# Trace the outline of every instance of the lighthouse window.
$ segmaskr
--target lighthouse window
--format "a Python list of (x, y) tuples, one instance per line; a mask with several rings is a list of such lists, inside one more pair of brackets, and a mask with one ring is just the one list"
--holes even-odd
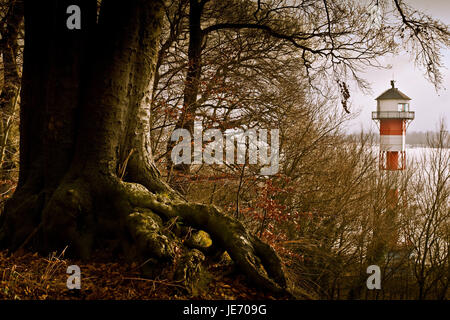
[(409, 111), (409, 103), (399, 103), (398, 106), (398, 111), (403, 112)]

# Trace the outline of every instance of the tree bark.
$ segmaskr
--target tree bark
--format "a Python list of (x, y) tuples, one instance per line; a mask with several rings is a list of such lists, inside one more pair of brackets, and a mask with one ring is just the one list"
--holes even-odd
[[(67, 253), (87, 259), (97, 249), (123, 254), (131, 260), (150, 261), (146, 266), (148, 273), (160, 272), (168, 263), (173, 263), (177, 246), (188, 252), (169, 227), (171, 219), (177, 218), (189, 225), (207, 231), (213, 240), (226, 250), (241, 269), (255, 284), (275, 292), (285, 292), (286, 282), (280, 259), (273, 249), (248, 233), (240, 223), (220, 213), (216, 208), (187, 202), (161, 180), (153, 161), (149, 139), (150, 96), (161, 27), (163, 22), (162, 1), (132, 0), (126, 2), (103, 1), (98, 20), (96, 0), (57, 0), (42, 2), (27, 0), (25, 4), (25, 50), (21, 100), (20, 149), (20, 175), (17, 190), (0, 217), (0, 246), (14, 250), (23, 247), (46, 252), (68, 248)], [(82, 15), (82, 30), (66, 29), (66, 7), (74, 4), (80, 5)]]
[[(18, 41), (24, 14), (24, 9), (23, 2), (19, 1), (12, 1), (5, 21), (6, 26), (1, 30), (2, 38), (0, 47), (3, 64), (3, 87), (0, 96), (1, 127), (0, 134), (0, 166), (1, 170), (0, 175), (1, 180), (10, 179), (9, 171), (15, 167), (13, 161), (14, 148), (8, 150), (12, 144), (10, 132), (14, 124), (14, 119), (18, 104), (20, 88), (20, 83), (19, 60), (17, 62), (19, 45)], [(2, 194), (6, 190), (0, 190)]]

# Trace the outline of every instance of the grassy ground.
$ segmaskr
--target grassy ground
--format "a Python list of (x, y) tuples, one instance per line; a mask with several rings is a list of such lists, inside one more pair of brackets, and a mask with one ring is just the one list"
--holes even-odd
[[(197, 286), (192, 290), (187, 290), (182, 284), (164, 279), (150, 279), (142, 278), (136, 265), (122, 262), (110, 262), (94, 261), (88, 264), (83, 262), (65, 259), (62, 255), (54, 254), (48, 257), (42, 257), (35, 253), (29, 253), (23, 252), (8, 256), (6, 252), (0, 252), (0, 300), (50, 299), (67, 300), (74, 299), (78, 300), (129, 299), (137, 299), (141, 300), (154, 299), (274, 299), (270, 296), (264, 294), (248, 285), (243, 276), (235, 273), (225, 276), (226, 267), (219, 265), (213, 265), (206, 269)], [(81, 270), (81, 290), (69, 290), (66, 285), (67, 280), (70, 275), (66, 273), (67, 267), (74, 264), (79, 266)]]

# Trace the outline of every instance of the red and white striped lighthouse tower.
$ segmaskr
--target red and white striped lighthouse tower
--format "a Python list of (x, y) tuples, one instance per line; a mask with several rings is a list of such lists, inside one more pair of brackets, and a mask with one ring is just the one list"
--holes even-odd
[(406, 161), (405, 138), (407, 126), (414, 118), (414, 112), (410, 110), (409, 102), (411, 99), (394, 86), (394, 82), (392, 79), (391, 84), (391, 88), (382, 93), (377, 99), (377, 111), (372, 112), (372, 120), (379, 121), (380, 135), (380, 153), (379, 160), (380, 170), (404, 170), (406, 167)]
[[(414, 119), (415, 113), (411, 111), (409, 103), (411, 99), (395, 87), (393, 80), (391, 80), (391, 87), (376, 98), (377, 104), (377, 110), (372, 113), (372, 119), (379, 122), (380, 136), (379, 167), (385, 177), (392, 177), (395, 181), (399, 173), (406, 169), (406, 146), (405, 142), (407, 125)], [(396, 209), (398, 205), (399, 190), (396, 184), (399, 182), (394, 182), (394, 185), (390, 184), (387, 189), (385, 194), (387, 219), (391, 219), (391, 223), (388, 223), (387, 228), (383, 228), (374, 230), (375, 237), (380, 241), (375, 247), (374, 255), (375, 259), (379, 259), (386, 254), (395, 254), (399, 239), (399, 235), (396, 229)], [(405, 199), (402, 204), (406, 204)]]

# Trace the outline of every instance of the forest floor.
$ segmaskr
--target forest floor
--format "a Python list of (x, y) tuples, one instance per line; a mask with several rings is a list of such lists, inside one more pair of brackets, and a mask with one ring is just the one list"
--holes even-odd
[[(111, 299), (124, 300), (135, 299), (139, 300), (200, 299), (214, 300), (219, 299), (240, 299), (249, 300), (274, 299), (271, 295), (266, 295), (249, 285), (244, 276), (236, 272), (230, 271), (230, 266), (214, 264), (204, 268), (203, 277), (193, 289), (187, 291), (185, 286), (167, 279), (148, 279), (141, 276), (138, 266), (119, 261), (115, 262), (93, 261), (89, 263), (69, 260), (55, 254), (48, 257), (41, 256), (36, 253), (23, 252), (8, 256), (6, 252), (0, 252), (0, 300), (25, 300), (30, 299), (43, 300), (47, 299), (56, 300), (107, 300)], [(69, 276), (66, 272), (69, 265), (79, 265), (81, 272), (81, 289), (68, 289), (66, 284)]]

